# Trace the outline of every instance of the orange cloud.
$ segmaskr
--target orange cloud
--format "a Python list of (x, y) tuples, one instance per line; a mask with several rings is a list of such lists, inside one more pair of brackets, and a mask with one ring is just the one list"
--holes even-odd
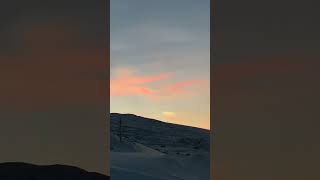
[(157, 93), (152, 88), (147, 85), (150, 83), (156, 82), (168, 79), (171, 76), (167, 73), (166, 73), (155, 75), (144, 76), (138, 75), (131, 69), (127, 68), (119, 68), (121, 69), (117, 69), (116, 73), (115, 78), (111, 79), (110, 82), (110, 95), (113, 96), (126, 96), (147, 95), (151, 95)]
[(162, 114), (163, 118), (168, 120), (172, 120), (176, 119), (176, 113), (172, 112), (162, 112)]
[(166, 120), (172, 121), (176, 120), (177, 116), (175, 112), (162, 112), (162, 117)]
[(192, 91), (188, 91), (188, 88), (197, 87), (196, 85), (199, 85), (205, 81), (199, 80), (193, 80), (179, 81), (172, 84), (164, 83), (164, 82), (173, 78), (173, 73), (162, 73), (154, 75), (138, 75), (135, 70), (128, 68), (121, 68), (116, 70), (115, 76), (110, 81), (110, 94), (112, 97), (127, 96), (142, 96), (153, 100), (157, 100), (166, 97), (174, 95), (190, 94), (194, 93)]

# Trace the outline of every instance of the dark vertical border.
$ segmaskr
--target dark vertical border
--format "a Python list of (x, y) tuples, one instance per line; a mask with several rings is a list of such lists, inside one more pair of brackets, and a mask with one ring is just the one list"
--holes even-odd
[(106, 113), (107, 111), (107, 117), (106, 121), (107, 125), (106, 127), (107, 131), (106, 130), (107, 136), (107, 149), (106, 147), (107, 155), (107, 167), (106, 165), (107, 171), (107, 175), (111, 176), (110, 175), (110, 0), (105, 0), (106, 14), (106, 32), (107, 30), (106, 39), (106, 45), (107, 61), (107, 76), (109, 76), (105, 79), (107, 79), (106, 85), (107, 83), (107, 108)]
[(214, 21), (214, 0), (210, 0), (210, 125), (211, 139), (210, 144), (211, 142), (210, 155), (211, 153), (210, 162), (210, 179), (213, 180), (213, 176), (214, 154), (214, 140), (213, 142), (214, 136), (214, 124), (213, 117), (212, 113), (214, 112), (213, 109), (213, 81), (213, 67), (212, 69), (213, 63), (213, 51), (214, 47), (213, 45), (213, 41), (214, 27), (213, 29)]

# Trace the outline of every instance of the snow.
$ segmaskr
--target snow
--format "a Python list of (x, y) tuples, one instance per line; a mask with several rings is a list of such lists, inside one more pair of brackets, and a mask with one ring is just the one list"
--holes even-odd
[[(111, 137), (111, 180), (123, 180), (125, 179), (138, 180), (209, 180), (210, 169), (209, 146), (209, 131), (190, 127), (170, 124), (137, 116), (131, 115), (112, 114), (111, 119), (111, 126), (112, 130)], [(121, 143), (119, 136), (119, 119), (122, 118), (123, 130), (123, 137)], [(199, 144), (199, 138), (203, 142)]]

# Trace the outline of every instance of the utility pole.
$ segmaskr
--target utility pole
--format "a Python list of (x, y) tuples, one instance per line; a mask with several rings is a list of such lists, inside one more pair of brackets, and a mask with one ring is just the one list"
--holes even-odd
[(122, 117), (120, 117), (119, 124), (119, 132), (120, 144), (122, 141)]

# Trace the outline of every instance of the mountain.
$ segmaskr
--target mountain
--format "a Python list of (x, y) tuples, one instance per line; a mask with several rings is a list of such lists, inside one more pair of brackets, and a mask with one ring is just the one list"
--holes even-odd
[(131, 179), (132, 180), (209, 180), (210, 168), (210, 134), (209, 130), (174, 124), (164, 122), (131, 114), (125, 114), (111, 113), (111, 153), (110, 157), (111, 165), (111, 175), (113, 180)]
[(42, 166), (24, 163), (12, 162), (8, 163), (0, 163), (0, 179), (3, 180), (72, 180), (109, 180), (110, 178), (104, 175), (92, 172), (88, 172), (79, 168), (70, 166), (62, 165), (54, 165)]
[[(125, 114), (111, 113), (111, 134), (114, 136), (120, 136), (120, 118), (122, 124), (121, 133), (123, 138), (130, 142), (136, 142), (160, 151), (164, 153), (182, 153), (183, 149), (200, 149), (204, 151), (210, 151), (210, 134), (209, 130), (186, 126), (168, 123), (148, 118), (138, 116), (131, 114)], [(111, 151), (114, 147), (114, 143), (111, 142)], [(169, 147), (171, 151), (165, 151), (168, 150)]]

